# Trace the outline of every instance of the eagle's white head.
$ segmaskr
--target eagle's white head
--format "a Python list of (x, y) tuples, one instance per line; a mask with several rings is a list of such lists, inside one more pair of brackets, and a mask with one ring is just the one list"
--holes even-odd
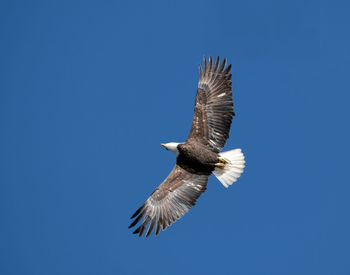
[(179, 155), (179, 152), (177, 146), (181, 143), (171, 142), (170, 143), (162, 144), (160, 144), (168, 150), (172, 152), (177, 156)]

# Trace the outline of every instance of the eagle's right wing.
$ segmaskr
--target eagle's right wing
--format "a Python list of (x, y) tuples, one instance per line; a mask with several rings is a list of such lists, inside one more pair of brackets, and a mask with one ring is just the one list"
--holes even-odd
[(129, 227), (130, 228), (134, 226), (144, 217), (141, 225), (132, 233), (142, 235), (150, 222), (146, 235), (147, 238), (156, 227), (156, 235), (158, 235), (161, 229), (164, 230), (178, 219), (182, 217), (190, 208), (196, 204), (196, 201), (201, 194), (205, 191), (209, 176), (203, 175), (193, 174), (176, 165), (175, 166), (167, 178), (152, 194), (146, 201), (134, 214), (131, 219), (136, 218)]
[(220, 64), (219, 56), (214, 64), (211, 57), (209, 57), (209, 65), (204, 57), (204, 68), (200, 67), (200, 73), (197, 93), (195, 103), (194, 115), (189, 136), (187, 140), (195, 139), (196, 141), (200, 142), (216, 153), (220, 152), (229, 136), (229, 133), (233, 115), (234, 117), (233, 107), (231, 75), (231, 64), (225, 69), (226, 63), (226, 59)]

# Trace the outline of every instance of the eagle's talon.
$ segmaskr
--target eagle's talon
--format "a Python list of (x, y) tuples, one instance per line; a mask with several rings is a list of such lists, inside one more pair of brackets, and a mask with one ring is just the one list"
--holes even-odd
[(219, 168), (224, 168), (225, 166), (225, 164), (221, 162), (217, 163), (215, 163), (215, 166)]
[(223, 157), (218, 157), (219, 162), (224, 164), (227, 163), (226, 159), (222, 158)]

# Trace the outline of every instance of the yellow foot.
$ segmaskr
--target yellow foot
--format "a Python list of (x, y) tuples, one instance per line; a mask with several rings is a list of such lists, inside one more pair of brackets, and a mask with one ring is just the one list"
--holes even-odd
[(223, 169), (225, 166), (225, 164), (221, 162), (217, 163), (215, 163), (215, 166)]
[(225, 158), (220, 157), (218, 157), (219, 162), (224, 164), (228, 162), (224, 159)]

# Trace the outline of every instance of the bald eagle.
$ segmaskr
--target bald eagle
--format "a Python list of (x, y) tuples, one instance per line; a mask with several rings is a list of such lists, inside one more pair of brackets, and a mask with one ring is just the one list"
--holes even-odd
[(221, 64), (218, 56), (215, 62), (209, 56), (209, 63), (204, 57), (204, 66), (199, 65), (199, 80), (197, 93), (195, 101), (194, 115), (190, 132), (186, 141), (182, 143), (172, 142), (161, 145), (176, 155), (176, 165), (161, 185), (157, 187), (151, 195), (139, 209), (132, 215), (131, 219), (136, 219), (130, 224), (129, 228), (133, 227), (143, 218), (142, 222), (133, 233), (142, 236), (148, 226), (146, 237), (150, 235), (154, 229), (156, 235), (180, 218), (194, 205), (199, 197), (206, 189), (209, 177), (213, 173), (226, 188), (236, 181), (243, 172), (245, 165), (244, 156), (240, 148), (224, 152), (220, 152), (229, 136), (230, 126), (234, 115), (233, 107), (231, 73), (231, 65), (226, 67), (226, 58)]

